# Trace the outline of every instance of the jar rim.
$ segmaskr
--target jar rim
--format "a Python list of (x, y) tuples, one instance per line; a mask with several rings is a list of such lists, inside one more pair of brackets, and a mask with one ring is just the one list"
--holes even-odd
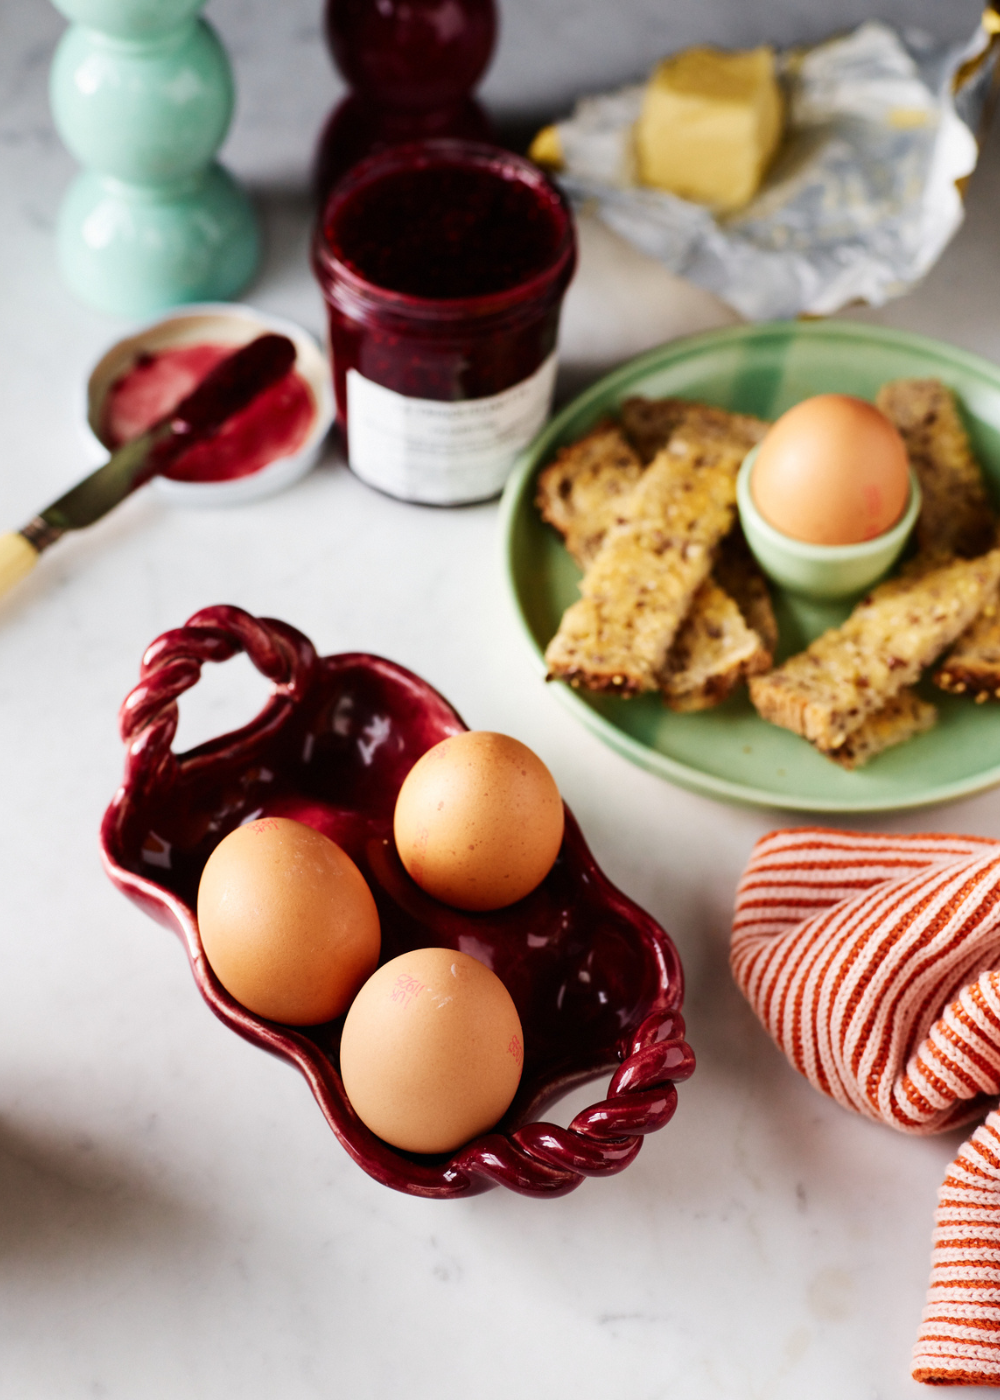
[[(535, 164), (514, 153), (484, 143), (454, 139), (436, 139), (405, 143), (368, 157), (356, 164), (333, 188), (316, 224), (312, 248), (313, 267), (325, 295), (335, 281), (360, 302), (405, 319), (433, 321), (463, 321), (497, 315), (523, 304), (564, 290), (576, 266), (576, 236), (572, 212), (563, 191)], [(547, 203), (562, 215), (562, 227), (549, 263), (529, 277), (501, 290), (453, 298), (433, 297), (392, 290), (370, 280), (331, 251), (326, 232), (336, 213), (357, 191), (393, 173), (448, 166), (476, 167), (544, 192)]]

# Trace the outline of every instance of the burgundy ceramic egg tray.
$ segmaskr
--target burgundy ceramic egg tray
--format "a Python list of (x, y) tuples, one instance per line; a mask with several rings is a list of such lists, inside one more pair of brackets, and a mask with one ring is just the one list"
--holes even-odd
[[(391, 839), (395, 795), (411, 766), (431, 745), (466, 728), (454, 710), (424, 681), (389, 661), (360, 653), (320, 658), (304, 636), (286, 624), (222, 606), (207, 608), (151, 644), (143, 659), (140, 682), (123, 703), (120, 719), (127, 755), (124, 781), (103, 818), (101, 840), (104, 863), (113, 882), (146, 912), (181, 934), (200, 993), (217, 1016), (238, 1034), (298, 1066), (343, 1147), (376, 1180), (406, 1193), (439, 1198), (473, 1194), (498, 1184), (529, 1195), (564, 1195), (587, 1177), (618, 1173), (636, 1157), (645, 1134), (666, 1125), (676, 1107), (675, 1081), (687, 1078), (695, 1067), (680, 1014), (683, 986), (679, 957), (665, 931), (602, 876), (569, 812), (561, 854), (540, 888), (514, 906), (492, 913), (465, 913), (425, 896), (404, 872)], [(241, 1008), (220, 986), (205, 959), (195, 914), (198, 879), (211, 850), (230, 830), (259, 814), (288, 816), (310, 824), (339, 843), (361, 867), (379, 907), (383, 962), (410, 948), (439, 944), (476, 956), (500, 976), (517, 1006), (526, 1039), (524, 1071), (517, 1097), (496, 1129), (442, 1158), (394, 1150), (360, 1123), (345, 1095), (338, 1070), (342, 1019), (304, 1030), (266, 1021)], [(204, 661), (224, 661), (242, 650), (273, 684), (272, 696), (253, 723), (178, 757), (172, 753), (179, 695), (197, 682)], [(568, 1129), (538, 1120), (540, 1111), (570, 1088), (614, 1071), (605, 1097), (576, 1116)]]

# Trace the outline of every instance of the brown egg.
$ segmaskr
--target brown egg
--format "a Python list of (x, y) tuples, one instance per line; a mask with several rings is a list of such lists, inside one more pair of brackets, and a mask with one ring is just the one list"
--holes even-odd
[(443, 948), (425, 948), (401, 955), (379, 968), (358, 993), (345, 1020), (340, 1053), (342, 1078), (347, 1096), (361, 1120), (376, 1134), (397, 1148), (420, 1153), (448, 1152), (494, 1126), (507, 1109), (519, 1085), (523, 1060), (523, 1034), (515, 1006), (503, 983), (491, 970), (467, 954)]
[(472, 731), (447, 738), (425, 753), (409, 772), (398, 795), (394, 819), (395, 840), (403, 865), (420, 887), (439, 900), (464, 910), (491, 910), (507, 906), (524, 897), (540, 883), (555, 861), (563, 836), (564, 810), (556, 783), (542, 761), (521, 742), (502, 734)]
[(338, 845), (309, 826), (286, 818), (263, 818), (233, 830), (213, 851), (204, 869), (198, 891), (198, 921), (206, 956), (219, 981), (239, 1003), (264, 1018), (295, 1025), (319, 1024), (341, 1014), (377, 964), (380, 947), (380, 925), (373, 896), (356, 865)]
[(842, 394), (824, 394), (801, 401), (778, 419), (761, 442), (751, 473), (751, 496), (760, 513), (772, 526), (793, 538), (810, 543), (836, 545), (860, 543), (885, 532), (899, 520), (906, 508), (910, 490), (908, 460), (901, 436), (889, 419), (870, 403)]

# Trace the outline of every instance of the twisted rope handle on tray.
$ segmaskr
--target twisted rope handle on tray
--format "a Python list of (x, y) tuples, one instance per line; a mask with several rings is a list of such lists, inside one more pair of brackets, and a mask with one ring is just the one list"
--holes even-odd
[(220, 605), (198, 611), (184, 626), (164, 633), (149, 646), (141, 662), (141, 679), (125, 699), (119, 713), (120, 733), (127, 746), (125, 785), (142, 795), (173, 780), (177, 763), (171, 748), (178, 724), (178, 697), (198, 682), (204, 662), (222, 662), (244, 651), (259, 671), (274, 683), (273, 696), (257, 723), (278, 703), (282, 712), (308, 689), (317, 674), (318, 657), (310, 641), (295, 629), (275, 619), (257, 618), (234, 606)]
[(506, 1137), (494, 1133), (463, 1151), (448, 1165), (528, 1194), (564, 1194), (579, 1185), (584, 1177), (612, 1175), (626, 1168), (637, 1156), (645, 1134), (662, 1128), (672, 1117), (678, 1103), (675, 1083), (689, 1078), (695, 1069), (695, 1056), (686, 1041), (684, 1020), (678, 1011), (660, 1011), (647, 1017), (629, 1044), (629, 1053), (611, 1080), (606, 1098), (578, 1114), (567, 1129), (543, 1121), (529, 1124)]

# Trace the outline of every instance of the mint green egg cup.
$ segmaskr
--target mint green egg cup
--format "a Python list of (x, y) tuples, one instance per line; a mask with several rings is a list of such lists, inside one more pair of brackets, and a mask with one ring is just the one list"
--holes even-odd
[(777, 529), (760, 512), (752, 493), (752, 472), (759, 450), (759, 443), (745, 457), (737, 479), (737, 501), (741, 524), (749, 546), (763, 571), (773, 583), (796, 594), (821, 601), (840, 599), (859, 594), (874, 584), (888, 572), (899, 557), (916, 522), (921, 506), (920, 488), (914, 472), (910, 469), (910, 491), (906, 509), (896, 525), (872, 539), (848, 545), (824, 545), (798, 540)]

